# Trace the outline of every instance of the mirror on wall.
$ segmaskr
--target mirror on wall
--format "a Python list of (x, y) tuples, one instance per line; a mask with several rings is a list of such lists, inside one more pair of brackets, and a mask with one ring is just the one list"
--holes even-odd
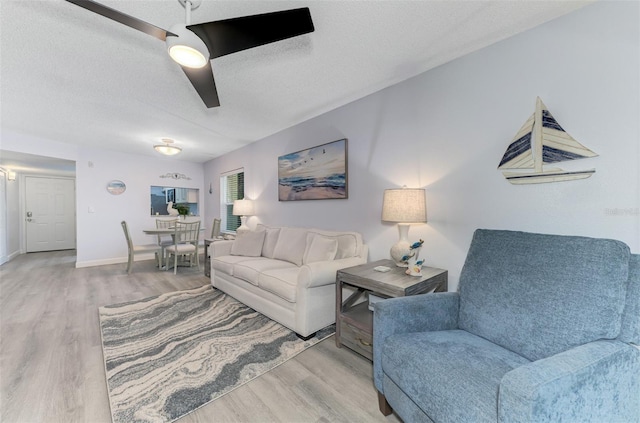
[(169, 215), (167, 208), (169, 202), (173, 202), (174, 205), (180, 204), (188, 207), (188, 215), (193, 216), (199, 215), (199, 206), (198, 202), (199, 194), (199, 189), (156, 186), (151, 186), (150, 191), (150, 208), (152, 216), (165, 216)]

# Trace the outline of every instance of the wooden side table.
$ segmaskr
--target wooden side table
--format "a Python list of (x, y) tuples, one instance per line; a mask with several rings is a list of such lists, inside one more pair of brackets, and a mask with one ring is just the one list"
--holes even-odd
[[(338, 347), (345, 346), (373, 361), (372, 345), (373, 341), (373, 312), (368, 308), (369, 304), (368, 298), (370, 294), (384, 298), (389, 298), (421, 294), (431, 292), (446, 292), (448, 288), (448, 272), (442, 269), (427, 267), (422, 267), (422, 277), (405, 275), (406, 268), (397, 267), (392, 260), (381, 260), (337, 271), (336, 288), (336, 329), (335, 340)], [(342, 294), (343, 285), (352, 288), (356, 291), (343, 301)], [(388, 272), (379, 272), (372, 269), (378, 266), (386, 266), (392, 269)], [(364, 295), (364, 301), (358, 302)]]
[(211, 275), (211, 258), (208, 254), (208, 250), (211, 243), (216, 241), (218, 239), (209, 238), (205, 238), (204, 241), (204, 259), (205, 263), (204, 268), (204, 275), (208, 277), (212, 276)]

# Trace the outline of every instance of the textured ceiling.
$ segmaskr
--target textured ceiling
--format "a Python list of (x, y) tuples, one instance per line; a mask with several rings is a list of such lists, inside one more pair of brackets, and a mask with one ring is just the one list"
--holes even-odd
[[(211, 61), (222, 107), (207, 109), (181, 70), (168, 56), (163, 42), (61, 0), (34, 1), (24, 0), (1, 0), (0, 5), (0, 92), (2, 129), (73, 144), (96, 146), (138, 154), (157, 155), (151, 147), (162, 137), (174, 138), (183, 151), (176, 159), (203, 162), (282, 130), (578, 8), (588, 1), (284, 1), (227, 1), (205, 0), (192, 14), (192, 22), (197, 23), (305, 6), (309, 7), (316, 29), (313, 33), (219, 58)], [(177, 0), (137, 1), (102, 0), (104, 4), (163, 28), (184, 20), (184, 10)]]

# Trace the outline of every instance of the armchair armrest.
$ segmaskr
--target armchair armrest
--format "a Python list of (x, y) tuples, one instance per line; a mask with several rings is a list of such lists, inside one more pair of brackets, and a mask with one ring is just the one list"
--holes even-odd
[(396, 334), (417, 332), (447, 330), (456, 329), (458, 324), (459, 294), (455, 292), (446, 292), (395, 298), (389, 299), (375, 303), (373, 330), (373, 363), (374, 383), (379, 392), (383, 393), (382, 384), (382, 378), (383, 374), (380, 357), (382, 346), (388, 336)]
[(502, 379), (499, 390), (498, 409), (498, 422), (549, 422), (570, 421), (574, 422), (619, 421), (639, 421), (640, 411), (640, 350), (622, 342), (614, 340), (600, 340), (573, 348), (553, 356), (530, 363), (508, 372)]
[(221, 256), (230, 255), (232, 245), (234, 241), (232, 240), (219, 240), (221, 241), (216, 241), (210, 244), (211, 252), (211, 257), (217, 257)]
[(355, 266), (365, 263), (366, 259), (359, 257), (351, 257), (347, 258), (334, 260), (309, 263), (302, 266), (298, 281), (299, 279), (298, 287), (303, 289), (327, 285), (331, 284), (335, 284), (337, 271), (344, 268)]

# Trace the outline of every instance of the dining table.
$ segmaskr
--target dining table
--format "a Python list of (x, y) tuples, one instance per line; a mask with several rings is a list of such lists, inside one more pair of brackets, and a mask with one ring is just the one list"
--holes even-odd
[[(176, 231), (175, 227), (169, 227), (167, 228), (147, 228), (143, 229), (143, 233), (150, 235), (168, 235), (175, 234)], [(200, 230), (201, 232), (207, 229), (205, 227), (201, 227)]]
[[(160, 228), (154, 227), (152, 228), (147, 228), (143, 229), (143, 232), (148, 235), (171, 235), (173, 239), (176, 233), (181, 231), (176, 231), (175, 227)], [(166, 270), (168, 265), (164, 264), (161, 269)], [(200, 227), (201, 232), (207, 229), (204, 227)]]

